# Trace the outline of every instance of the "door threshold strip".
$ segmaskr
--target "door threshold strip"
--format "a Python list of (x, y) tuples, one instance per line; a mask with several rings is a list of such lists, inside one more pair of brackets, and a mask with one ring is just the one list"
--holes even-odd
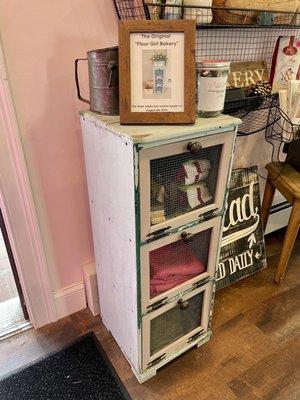
[(0, 333), (0, 341), (8, 338), (30, 329), (32, 328), (30, 321), (27, 321), (20, 323)]

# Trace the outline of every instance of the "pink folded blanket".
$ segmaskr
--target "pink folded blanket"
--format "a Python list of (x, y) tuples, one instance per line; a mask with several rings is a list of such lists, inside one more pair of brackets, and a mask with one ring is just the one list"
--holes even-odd
[(175, 281), (163, 282), (159, 281), (151, 281), (150, 292), (151, 298), (155, 297), (156, 296), (161, 293), (168, 291), (168, 290), (180, 285), (181, 284), (193, 278), (193, 276), (188, 275), (190, 276), (185, 276)]
[(176, 179), (179, 184), (190, 185), (202, 181), (208, 177), (211, 165), (209, 160), (205, 159), (199, 159), (197, 160), (190, 160), (182, 164), (182, 165), (176, 176)]
[(192, 249), (191, 245), (187, 244), (180, 240), (180, 241), (172, 243), (168, 245), (150, 252), (150, 288), (151, 298), (158, 294), (168, 290), (204, 272), (206, 269), (202, 262), (197, 258)]

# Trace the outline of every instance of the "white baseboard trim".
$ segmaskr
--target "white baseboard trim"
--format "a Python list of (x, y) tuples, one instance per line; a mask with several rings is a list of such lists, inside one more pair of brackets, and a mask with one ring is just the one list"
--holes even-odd
[(279, 210), (279, 211), (272, 212), (272, 208), (268, 220), (267, 226), (264, 234), (268, 234), (282, 228), (287, 226), (289, 219), (289, 217), (291, 212), (291, 208), (287, 203), (287, 207)]
[(57, 318), (60, 319), (83, 309), (86, 308), (86, 301), (85, 290), (83, 281), (82, 281), (75, 284), (53, 291), (53, 296), (57, 314)]
[(97, 279), (96, 265), (94, 261), (91, 263), (85, 264), (82, 266), (83, 270), (83, 274), (85, 290), (87, 302), (87, 305), (93, 315), (95, 316), (100, 314), (100, 310), (99, 297)]

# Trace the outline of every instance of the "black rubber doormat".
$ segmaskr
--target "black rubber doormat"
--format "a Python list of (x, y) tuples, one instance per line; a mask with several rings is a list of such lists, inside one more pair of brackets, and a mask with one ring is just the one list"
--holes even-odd
[(51, 354), (11, 374), (0, 381), (0, 400), (87, 400), (132, 400), (129, 394), (122, 383), (93, 333), (90, 333), (60, 351)]

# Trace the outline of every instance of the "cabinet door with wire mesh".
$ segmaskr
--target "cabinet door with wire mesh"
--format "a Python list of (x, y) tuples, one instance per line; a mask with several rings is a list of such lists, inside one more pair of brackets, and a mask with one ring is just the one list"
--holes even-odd
[(234, 130), (212, 135), (154, 147), (144, 148), (139, 152), (140, 194), (140, 208), (141, 240), (144, 240), (154, 232), (172, 229), (196, 220), (208, 212), (216, 212), (224, 207), (224, 197), (233, 146)]
[(153, 304), (157, 304), (161, 301), (175, 296), (179, 293), (188, 289), (194, 284), (199, 284), (199, 282), (213, 278), (215, 275), (217, 252), (219, 240), (219, 234), (221, 226), (221, 217), (216, 217), (197, 225), (153, 241), (145, 245), (141, 246), (140, 252), (141, 258), (141, 296), (142, 308), (144, 312), (152, 308)]
[(210, 282), (200, 287), (185, 293), (180, 297), (156, 310), (145, 315), (142, 322), (142, 338), (143, 368), (148, 368), (156, 362), (169, 357), (173, 354), (202, 336), (208, 329), (213, 283)]

